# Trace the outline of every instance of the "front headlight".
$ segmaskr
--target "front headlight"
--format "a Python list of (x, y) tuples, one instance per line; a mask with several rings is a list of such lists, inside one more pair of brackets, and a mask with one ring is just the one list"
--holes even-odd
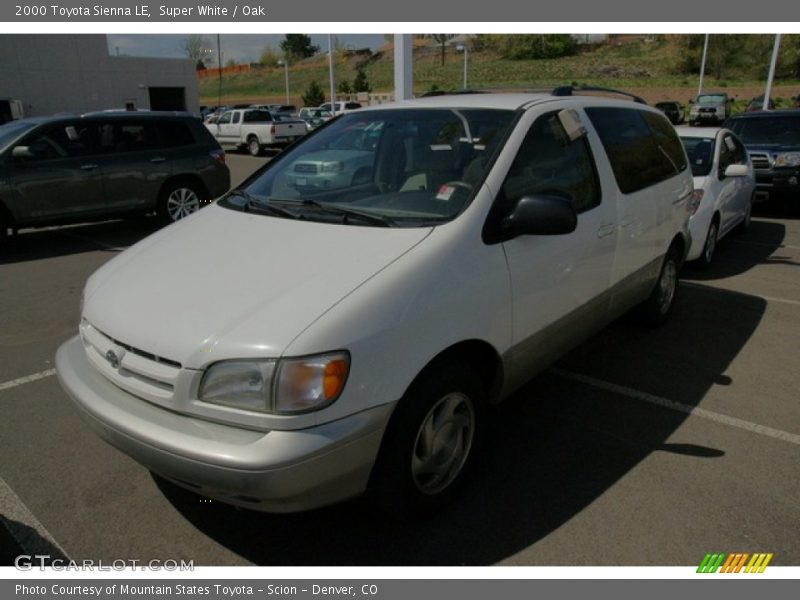
[(340, 161), (334, 161), (332, 162), (322, 163), (321, 168), (321, 172), (332, 173), (338, 173), (343, 171), (344, 167), (343, 163)]
[(275, 366), (275, 360), (259, 361), (232, 361), (219, 362), (213, 365), (206, 371), (200, 386), (199, 397), (202, 401), (241, 409), (262, 412), (269, 412), (272, 405), (272, 383)]
[(793, 167), (800, 166), (800, 152), (788, 152), (786, 153), (782, 153), (777, 156), (775, 160), (774, 167)]
[(318, 410), (330, 404), (338, 398), (343, 388), (349, 372), (349, 355), (345, 352), (336, 352), (315, 356), (280, 360), (226, 361), (217, 363), (208, 368), (200, 384), (199, 397), (202, 401), (245, 410), (276, 414), (292, 414)]

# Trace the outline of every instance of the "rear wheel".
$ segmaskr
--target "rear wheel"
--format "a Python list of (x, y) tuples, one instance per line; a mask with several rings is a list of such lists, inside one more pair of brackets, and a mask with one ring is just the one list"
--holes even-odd
[(8, 240), (8, 224), (5, 217), (1, 211), (0, 214), (0, 251), (6, 247)]
[(681, 262), (681, 258), (677, 249), (673, 245), (665, 256), (657, 282), (649, 297), (641, 304), (639, 309), (640, 315), (645, 324), (652, 326), (659, 326), (666, 322), (673, 308), (677, 292), (679, 271)]
[(485, 400), (485, 393), (480, 379), (460, 362), (447, 359), (426, 371), (414, 382), (396, 408), (386, 431), (370, 483), (370, 492), (380, 506), (401, 517), (429, 515), (450, 502), (469, 471), (473, 461), (482, 427), (482, 411)]
[(158, 213), (161, 220), (166, 223), (171, 223), (181, 219), (200, 209), (200, 201), (201, 193), (199, 187), (194, 183), (185, 181), (181, 181), (170, 184), (162, 191), (160, 204)]
[(711, 264), (717, 245), (719, 232), (719, 226), (716, 217), (711, 223), (708, 230), (704, 246), (701, 254), (696, 263), (700, 268), (707, 269)]
[(261, 146), (259, 141), (257, 137), (251, 136), (248, 140), (247, 144), (247, 148), (250, 155), (255, 157), (260, 156), (261, 152)]
[(736, 233), (742, 234), (746, 233), (749, 229), (751, 224), (752, 210), (754, 199), (755, 198), (751, 198), (747, 204), (744, 217), (742, 221), (738, 225), (736, 229)]

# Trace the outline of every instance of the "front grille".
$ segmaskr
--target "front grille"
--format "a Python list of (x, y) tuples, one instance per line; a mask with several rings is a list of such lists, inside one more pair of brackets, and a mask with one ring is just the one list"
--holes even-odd
[(297, 163), (294, 168), (294, 171), (304, 173), (317, 173), (318, 169), (318, 165), (311, 163)]
[(754, 169), (761, 170), (767, 170), (771, 168), (771, 162), (768, 155), (764, 154), (750, 154), (750, 156)]
[(171, 400), (182, 366), (180, 362), (160, 356), (116, 339), (105, 333), (84, 320), (80, 327), (80, 333), (88, 359), (99, 372), (117, 386), (135, 395), (151, 401)]
[(179, 369), (182, 367), (180, 362), (157, 356), (153, 354), (126, 344), (109, 336), (98, 329), (95, 330), (104, 336), (114, 344), (121, 347), (127, 351), (147, 359), (155, 362), (169, 365)]

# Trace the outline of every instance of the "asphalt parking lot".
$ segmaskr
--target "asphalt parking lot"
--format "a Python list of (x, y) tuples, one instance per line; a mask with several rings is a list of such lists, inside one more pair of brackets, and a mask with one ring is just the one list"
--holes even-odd
[[(240, 510), (205, 500), (155, 478), (124, 455), (104, 444), (84, 425), (52, 374), (56, 347), (77, 331), (80, 292), (87, 277), (116, 253), (155, 230), (151, 222), (111, 222), (22, 233), (0, 263), (0, 509), (10, 533), (0, 528), (0, 564), (7, 564), (17, 549), (64, 554), (75, 560), (192, 560), (197, 565), (697, 565), (707, 552), (772, 552), (774, 565), (800, 565), (800, 477), (800, 348), (800, 219), (760, 205), (748, 234), (723, 239), (710, 271), (685, 270), (673, 318), (660, 330), (645, 330), (627, 318), (614, 323), (525, 387), (493, 413), (485, 456), (461, 501), (432, 520), (413, 524), (390, 523), (360, 500), (306, 514), (277, 516)], [(267, 159), (229, 153), (234, 181), (239, 181)]]

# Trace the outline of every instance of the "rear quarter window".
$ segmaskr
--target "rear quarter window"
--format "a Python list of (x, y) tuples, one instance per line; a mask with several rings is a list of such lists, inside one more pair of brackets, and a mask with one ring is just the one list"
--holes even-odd
[[(188, 146), (195, 143), (195, 136), (193, 136), (188, 123), (181, 121), (164, 121), (159, 124), (163, 147), (175, 147)], [(202, 130), (207, 133), (206, 127), (202, 127)]]
[[(666, 133), (656, 134), (645, 118), (646, 111), (630, 108), (604, 107), (593, 107), (584, 109), (598, 134), (607, 155), (620, 191), (625, 194), (633, 193), (659, 183), (686, 168), (686, 161), (682, 147), (677, 150), (671, 142), (665, 147), (659, 143), (659, 138), (663, 141), (670, 139), (670, 135)], [(675, 141), (680, 147), (680, 142), (675, 134)], [(660, 121), (662, 117), (655, 115)]]

